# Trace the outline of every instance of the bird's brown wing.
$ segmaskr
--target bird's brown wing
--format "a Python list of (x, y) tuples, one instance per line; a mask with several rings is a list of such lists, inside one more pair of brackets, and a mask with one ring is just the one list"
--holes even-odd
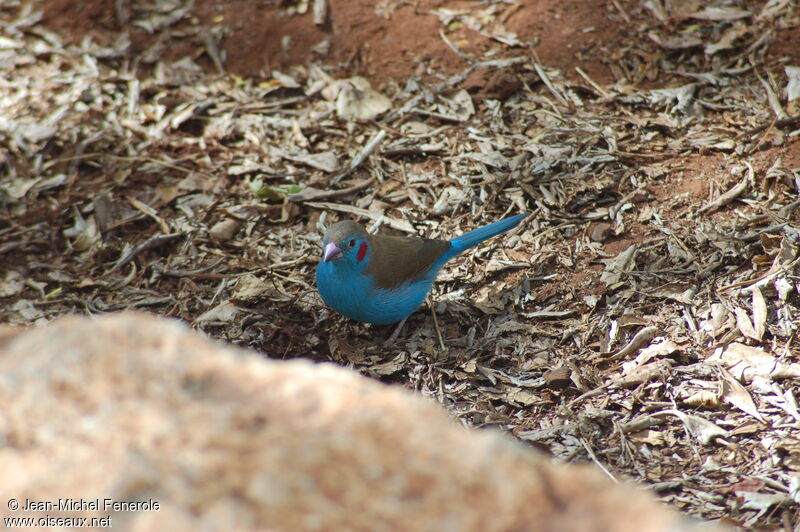
[(442, 240), (378, 235), (370, 235), (369, 240), (373, 248), (369, 264), (366, 271), (372, 277), (379, 288), (389, 289), (397, 287), (405, 281), (421, 280), (437, 259), (450, 248), (450, 242)]

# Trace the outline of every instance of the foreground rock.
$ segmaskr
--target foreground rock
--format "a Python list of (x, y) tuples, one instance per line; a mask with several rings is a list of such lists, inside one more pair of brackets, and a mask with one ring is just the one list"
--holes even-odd
[[(175, 321), (128, 313), (97, 318), (64, 318), (42, 329), (0, 334), (0, 516), (50, 518), (36, 524), (55, 525), (57, 517), (106, 517), (115, 530), (155, 531), (240, 530), (621, 531), (663, 531), (696, 530), (634, 488), (614, 486), (590, 468), (556, 466), (497, 433), (469, 431), (455, 425), (437, 405), (330, 365), (315, 365), (304, 361), (272, 362), (250, 353), (216, 344)], [(50, 503), (29, 511), (7, 511), (11, 499)]]

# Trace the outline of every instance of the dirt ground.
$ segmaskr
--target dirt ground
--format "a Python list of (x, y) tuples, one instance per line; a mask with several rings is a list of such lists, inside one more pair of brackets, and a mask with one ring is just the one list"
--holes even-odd
[[(359, 73), (377, 81), (392, 79), (402, 83), (411, 75), (441, 76), (457, 73), (468, 66), (466, 59), (451, 50), (439, 36), (441, 22), (434, 10), (469, 10), (474, 2), (421, 1), (411, 2), (375, 2), (340, 0), (328, 2), (330, 15), (322, 25), (315, 24), (311, 16), (296, 16), (290, 6), (305, 4), (264, 0), (236, 0), (228, 2), (195, 1), (188, 24), (224, 28), (221, 44), (227, 54), (226, 71), (242, 76), (268, 78), (271, 69), (284, 69), (317, 59), (351, 73)], [(577, 65), (602, 84), (614, 81), (605, 60), (626, 36), (626, 23), (611, 3), (593, 0), (547, 1), (528, 1), (496, 6), (499, 17), (491, 23), (515, 34), (522, 43), (536, 43), (535, 52), (542, 63), (574, 75), (573, 68)], [(125, 24), (116, 13), (114, 0), (83, 2), (48, 0), (40, 3), (44, 9), (44, 23), (75, 42), (89, 32), (99, 39), (110, 39), (114, 33), (125, 28)], [(495, 53), (509, 53), (505, 46), (464, 24), (455, 26), (449, 37), (467, 57), (480, 57)], [(191, 50), (192, 42), (184, 41), (165, 50), (165, 58), (180, 58)], [(147, 31), (134, 31), (131, 39), (136, 47), (146, 49), (153, 40)], [(322, 42), (329, 43), (323, 49), (314, 49)], [(205, 68), (214, 66), (206, 59)]]
[[(216, 337), (260, 350), (268, 357), (332, 361), (433, 397), (466, 425), (499, 428), (565, 462), (592, 461), (614, 478), (632, 478), (647, 484), (664, 502), (692, 515), (758, 530), (797, 530), (800, 525), (800, 422), (795, 393), (800, 376), (799, 315), (800, 73), (800, 23), (797, 1), (441, 1), (321, 2), (328, 11), (315, 22), (314, 2), (177, 0), (160, 2), (18, 0), (0, 7), (0, 180), (0, 322), (36, 325), (70, 312), (94, 313), (134, 307), (182, 319)], [(456, 260), (443, 272), (428, 304), (412, 316), (395, 345), (381, 346), (391, 329), (354, 323), (327, 309), (313, 287), (321, 230), (337, 219), (353, 218), (383, 231), (449, 237), (515, 212), (533, 212), (522, 228)]]

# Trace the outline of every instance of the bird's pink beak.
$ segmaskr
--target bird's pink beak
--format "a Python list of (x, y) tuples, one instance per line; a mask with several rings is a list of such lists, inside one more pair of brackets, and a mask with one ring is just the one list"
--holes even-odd
[(340, 258), (344, 255), (338, 247), (337, 247), (335, 243), (331, 242), (325, 246), (322, 261), (325, 262), (339, 258)]

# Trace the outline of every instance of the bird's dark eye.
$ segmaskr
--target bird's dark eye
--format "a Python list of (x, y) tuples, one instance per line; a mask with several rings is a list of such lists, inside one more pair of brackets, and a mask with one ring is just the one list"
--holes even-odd
[(352, 248), (355, 246), (355, 240), (350, 240), (348, 244), (349, 247)]

